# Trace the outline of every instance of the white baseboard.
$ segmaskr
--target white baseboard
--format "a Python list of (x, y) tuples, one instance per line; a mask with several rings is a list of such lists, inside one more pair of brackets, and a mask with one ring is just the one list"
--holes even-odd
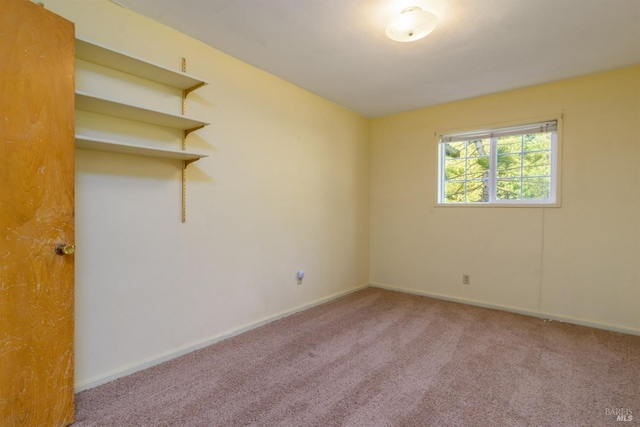
[(76, 393), (96, 387), (114, 380), (178, 357), (208, 346), (256, 328), (291, 315), (358, 291), (370, 286), (366, 284), (353, 289), (341, 292), (294, 308), (268, 317), (225, 333), (202, 340), (167, 352), (158, 356), (143, 360), (100, 376), (74, 384)]
[(532, 311), (513, 307), (494, 304), (437, 294), (377, 283), (371, 283), (369, 286), (379, 288), (406, 293), (459, 303), (510, 312), (545, 319), (573, 324), (620, 333), (640, 336), (640, 330), (636, 329), (626, 328), (613, 325), (578, 319), (546, 313)]

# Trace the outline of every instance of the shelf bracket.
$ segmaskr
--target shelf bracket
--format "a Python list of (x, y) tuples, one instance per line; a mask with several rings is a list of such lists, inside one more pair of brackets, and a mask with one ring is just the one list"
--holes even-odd
[[(188, 165), (187, 161), (183, 161), (182, 174), (182, 199), (181, 203), (182, 219), (182, 223), (186, 223), (186, 169)], [(183, 90), (182, 99), (182, 114), (186, 115), (187, 111), (187, 107), (186, 98), (188, 94), (186, 90)], [(185, 129), (184, 132), (182, 142), (182, 151), (186, 150), (186, 140), (188, 135), (196, 129)], [(182, 72), (186, 74), (187, 65), (186, 58), (182, 57)]]
[(186, 223), (186, 169), (188, 164), (187, 161), (183, 161), (182, 174), (182, 223)]
[[(182, 174), (182, 222), (185, 223), (186, 221), (186, 170), (188, 165), (197, 160), (195, 159), (193, 160), (187, 160), (183, 161)], [(196, 127), (184, 130), (184, 135), (182, 141), (182, 151), (186, 150), (186, 140), (189, 134), (195, 131), (204, 127), (204, 124)]]
[(181, 149), (185, 150), (186, 148), (186, 139), (189, 134), (205, 127), (205, 125), (201, 125), (196, 127), (187, 129), (184, 130), (183, 143), (183, 148)]
[[(187, 166), (197, 160), (197, 159), (183, 161), (182, 174), (182, 222), (186, 223), (186, 174)], [(201, 82), (193, 86), (182, 91), (182, 114), (186, 116), (187, 110), (186, 98), (193, 91), (205, 85), (205, 82)], [(189, 134), (205, 127), (205, 125), (200, 125), (195, 127), (184, 130), (182, 142), (182, 151), (186, 150), (186, 141)], [(182, 72), (186, 73), (187, 69), (187, 63), (186, 58), (182, 58)]]
[[(182, 93), (182, 114), (185, 115), (187, 114), (187, 105), (186, 100), (188, 95), (193, 91), (205, 85), (207, 83), (203, 82), (201, 82), (189, 88), (183, 90)], [(186, 58), (182, 58), (182, 72), (186, 73), (187, 69), (187, 65)]]
[(194, 162), (198, 160), (199, 159), (189, 159), (191, 160), (187, 160), (183, 161), (183, 169), (186, 169), (188, 165), (189, 165)]
[(205, 84), (206, 83), (202, 82), (194, 86), (183, 90), (182, 99), (182, 114), (186, 116), (187, 110), (187, 104), (186, 99), (187, 101), (187, 96), (193, 91), (205, 85)]
[(182, 169), (182, 223), (186, 223), (186, 189), (187, 191), (186, 185), (187, 179), (186, 175), (187, 167), (192, 163), (199, 159), (191, 159), (189, 160), (183, 160)]
[(183, 99), (186, 99), (189, 94), (197, 89), (207, 84), (205, 82), (201, 82), (189, 88), (183, 90)]

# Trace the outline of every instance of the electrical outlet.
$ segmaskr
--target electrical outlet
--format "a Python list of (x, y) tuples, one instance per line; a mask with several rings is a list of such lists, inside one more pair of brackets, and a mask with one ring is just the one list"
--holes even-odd
[(462, 279), (462, 283), (465, 285), (470, 285), (470, 275), (468, 274), (463, 274)]

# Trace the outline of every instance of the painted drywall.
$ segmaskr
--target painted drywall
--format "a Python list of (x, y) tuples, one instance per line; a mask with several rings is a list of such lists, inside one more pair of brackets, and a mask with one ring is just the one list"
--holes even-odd
[[(211, 156), (188, 167), (188, 223), (180, 223), (180, 165), (174, 161), (77, 150), (76, 383), (79, 390), (90, 387), (361, 286), (370, 282), (409, 291), (639, 332), (640, 321), (635, 302), (640, 299), (638, 264), (640, 260), (639, 200), (633, 189), (639, 183), (639, 68), (632, 68), (453, 103), (370, 121), (196, 41), (105, 0), (49, 0), (44, 6), (76, 23), (77, 34), (175, 69), (186, 56), (189, 72), (211, 82), (188, 97), (188, 113), (213, 123), (189, 137), (189, 146)], [(475, 209), (435, 208), (435, 132), (545, 116), (564, 112), (562, 208), (503, 208)], [(179, 113), (175, 91), (78, 61), (77, 87)], [(134, 142), (177, 146), (180, 135), (162, 128), (141, 128), (133, 124), (79, 112), (77, 127), (96, 136), (122, 136)], [(306, 273), (303, 284), (298, 286), (295, 273), (302, 268)], [(471, 286), (461, 285), (462, 273), (471, 274)]]
[[(360, 116), (209, 47), (197, 41), (105, 0), (45, 0), (45, 7), (73, 21), (78, 35), (177, 70), (185, 56), (189, 73), (207, 79), (209, 84), (188, 96), (188, 114), (212, 123), (188, 137), (189, 148), (207, 153), (211, 156), (188, 166), (187, 223), (181, 224), (181, 162), (77, 149), (76, 170), (76, 384), (79, 391), (184, 352), (269, 319), (367, 284), (369, 271), (369, 122)], [(78, 61), (77, 88), (179, 114), (181, 105), (175, 91)], [(180, 147), (180, 133), (80, 112), (76, 116), (77, 127), (93, 136), (121, 137), (134, 142)], [(302, 285), (297, 284), (297, 270), (306, 271)]]
[[(640, 334), (640, 269), (640, 200), (638, 191), (640, 180), (640, 66), (481, 97), (372, 120), (371, 131), (371, 283), (419, 293), (562, 319)], [(437, 152), (435, 135), (437, 131), (471, 128), (560, 114), (564, 114), (562, 134), (562, 206), (558, 208), (474, 208), (436, 207)], [(471, 285), (462, 285), (462, 274), (471, 274)]]

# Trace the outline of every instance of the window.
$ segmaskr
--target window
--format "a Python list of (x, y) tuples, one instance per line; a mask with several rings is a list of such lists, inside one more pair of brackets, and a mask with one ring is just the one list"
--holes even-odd
[(511, 205), (534, 204), (555, 204), (557, 200), (557, 120), (524, 125), (441, 135), (439, 141), (439, 191), (438, 203), (442, 205)]

